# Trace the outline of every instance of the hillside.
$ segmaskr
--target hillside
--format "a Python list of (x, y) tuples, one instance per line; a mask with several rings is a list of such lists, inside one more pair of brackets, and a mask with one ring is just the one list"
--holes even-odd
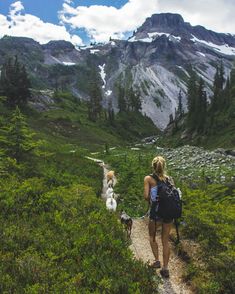
[(154, 278), (153, 271), (140, 261), (134, 260), (128, 246), (126, 238), (116, 216), (108, 214), (100, 198), (102, 187), (103, 170), (95, 164), (84, 157), (97, 148), (103, 152), (104, 144), (108, 138), (112, 143), (122, 143), (119, 136), (115, 136), (103, 126), (88, 123), (85, 117), (87, 113), (84, 105), (73, 104), (68, 96), (63, 102), (63, 94), (57, 96), (61, 103), (71, 102), (70, 106), (79, 108), (81, 132), (77, 133), (78, 121), (73, 118), (77, 115), (67, 106), (62, 110), (58, 107), (42, 114), (36, 112), (29, 108), (24, 108), (24, 116), (18, 107), (14, 110), (5, 107), (4, 103), (0, 101), (0, 150), (1, 154), (0, 165), (1, 178), (0, 183), (1, 190), (0, 207), (1, 235), (5, 235), (0, 241), (0, 260), (2, 265), (0, 269), (0, 292), (29, 293), (67, 292), (82, 293), (101, 292), (120, 293), (141, 292), (152, 293), (157, 292), (158, 279)]
[[(40, 112), (36, 112), (35, 110), (29, 110), (29, 121), (32, 128), (46, 138), (49, 136), (50, 140), (67, 141), (72, 144), (81, 146), (91, 151), (103, 150), (106, 146), (111, 147), (117, 145), (130, 143), (145, 137), (158, 134), (159, 130), (157, 129), (149, 118), (143, 116), (139, 113), (129, 112), (131, 113), (120, 113), (115, 116), (115, 119), (112, 123), (106, 116), (105, 110), (103, 111), (101, 116), (98, 120), (94, 122), (88, 119), (88, 107), (87, 103), (80, 101), (74, 96), (66, 92), (58, 92), (54, 97), (54, 93), (46, 94), (46, 97), (51, 99), (49, 104), (41, 104), (44, 110)], [(39, 91), (38, 94), (34, 93), (34, 95), (43, 95)]]
[[(107, 43), (78, 48), (66, 41), (54, 41), (41, 45), (32, 39), (6, 36), (0, 40), (0, 226), (0, 293), (68, 293), (147, 294), (158, 293), (171, 294), (178, 289), (203, 294), (232, 294), (234, 290), (235, 272), (234, 255), (235, 127), (235, 36), (210, 31), (200, 26), (192, 26), (177, 14), (164, 13), (150, 16), (133, 34), (128, 40), (111, 40)], [(172, 280), (164, 280), (161, 286), (158, 272), (148, 266), (148, 258), (151, 251), (148, 245), (147, 230), (143, 217), (146, 213), (148, 205), (143, 196), (143, 178), (152, 172), (151, 165), (152, 159), (159, 154), (166, 159), (169, 173), (183, 192), (183, 216), (179, 220), (182, 243), (174, 245), (175, 235), (171, 235), (174, 252), (170, 265)], [(118, 196), (117, 211), (113, 213), (105, 209), (102, 185), (106, 181), (102, 168), (114, 169), (117, 181), (113, 191)], [(132, 239), (128, 239), (120, 222), (120, 213), (124, 209), (134, 220)], [(92, 156), (99, 158), (100, 166), (90, 160)], [(143, 253), (143, 259), (136, 258), (139, 252)], [(160, 242), (160, 232), (156, 238)]]
[[(63, 41), (53, 41), (43, 46), (31, 39), (23, 38), (4, 37), (0, 41), (0, 65), (8, 55), (13, 56), (17, 54), (22, 62), (26, 64), (31, 78), (33, 87), (40, 89), (59, 89), (71, 91), (78, 98), (88, 100), (90, 95), (90, 85), (93, 79), (94, 70), (99, 74), (97, 82), (102, 90), (102, 105), (107, 108), (110, 100), (111, 102), (116, 113), (120, 105), (118, 101), (121, 94), (126, 100), (131, 89), (140, 95), (142, 112), (152, 119), (158, 128), (163, 129), (168, 125), (170, 113), (174, 115), (178, 102), (177, 97), (181, 89), (184, 109), (186, 109), (186, 81), (188, 77), (190, 66), (193, 65), (196, 71), (205, 81), (208, 94), (211, 95), (213, 77), (216, 71), (216, 67), (223, 59), (226, 77), (229, 73), (233, 64), (235, 53), (235, 37), (231, 35), (213, 32), (200, 26), (192, 26), (184, 21), (181, 15), (167, 13), (152, 15), (134, 34), (129, 40), (112, 40), (106, 44), (99, 44), (83, 48), (76, 48), (70, 43)], [(122, 87), (123, 91), (119, 92)]]
[(221, 63), (220, 68), (218, 68), (213, 82), (213, 92), (210, 97), (211, 103), (208, 103), (203, 81), (200, 79), (193, 73), (188, 82), (187, 93), (189, 109), (187, 113), (184, 113), (178, 106), (175, 119), (172, 119), (165, 131), (165, 135), (163, 141), (167, 144), (175, 146), (185, 144), (198, 145), (213, 149), (220, 147), (234, 150), (235, 143), (235, 68), (232, 69), (226, 80), (224, 76), (223, 64)]

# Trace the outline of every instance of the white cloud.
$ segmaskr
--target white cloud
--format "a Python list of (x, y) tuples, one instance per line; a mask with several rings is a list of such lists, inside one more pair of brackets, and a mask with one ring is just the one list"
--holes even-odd
[(235, 17), (234, 19), (235, 11), (235, 4), (234, 0), (199, 0), (195, 1), (181, 0), (158, 0), (159, 7), (159, 11), (164, 12), (173, 12), (181, 14), (185, 20), (189, 22), (193, 25), (200, 25), (204, 26), (208, 29), (218, 32), (229, 33), (235, 33)]
[(70, 24), (72, 28), (84, 28), (92, 39), (96, 41), (107, 41), (110, 37), (124, 38), (126, 32), (134, 30), (141, 25), (142, 25), (146, 18), (151, 16), (152, 14), (166, 12), (178, 13), (182, 15), (184, 19), (194, 25), (202, 25), (209, 29), (219, 32), (225, 32), (235, 33), (235, 9), (234, 0), (200, 0), (196, 1), (182, 0), (130, 0), (123, 6), (119, 9), (112, 6), (93, 5), (88, 7), (82, 6), (73, 7), (70, 2), (72, 0), (64, 0), (63, 8), (59, 15), (62, 24)]
[(17, 1), (11, 5), (9, 13), (8, 18), (5, 16), (0, 14), (0, 26), (1, 28), (0, 33), (0, 37), (3, 37), (4, 35), (15, 36), (22, 36), (32, 38), (42, 44), (44, 44), (52, 40), (64, 40), (72, 42), (75, 45), (81, 45), (82, 41), (80, 37), (76, 35), (72, 35), (66, 30), (65, 26), (52, 24), (53, 23), (48, 23), (44, 22), (39, 18), (33, 15), (29, 14), (24, 14), (22, 11), (24, 8), (21, 1)]
[(10, 9), (10, 15), (12, 16), (16, 14), (24, 9), (24, 7), (21, 2), (22, 1), (18, 1), (16, 2), (11, 4)]
[(123, 38), (125, 32), (134, 30), (144, 22), (146, 18), (157, 12), (158, 4), (158, 0), (149, 0), (145, 1), (141, 0), (129, 0), (126, 4), (119, 9), (112, 6), (94, 5), (88, 7), (84, 6), (79, 6), (75, 8), (70, 5), (66, 3), (63, 4), (63, 9), (59, 15), (62, 23), (71, 25), (74, 28), (85, 28), (91, 38), (99, 42), (107, 41), (110, 36), (113, 37)]

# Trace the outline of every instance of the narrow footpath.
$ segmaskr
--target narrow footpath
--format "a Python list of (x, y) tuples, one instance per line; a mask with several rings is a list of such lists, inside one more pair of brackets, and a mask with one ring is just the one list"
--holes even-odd
[[(162, 283), (159, 290), (160, 294), (193, 294), (188, 285), (185, 284), (182, 278), (183, 273), (185, 264), (174, 252), (173, 247), (171, 250), (171, 255), (169, 263), (170, 279), (162, 279)], [(146, 263), (154, 260), (148, 237), (148, 218), (141, 219), (133, 219), (133, 225), (131, 237), (131, 243), (130, 248), (136, 258), (141, 260)], [(103, 181), (103, 188), (101, 196), (104, 200), (107, 188), (106, 174), (109, 170), (109, 166), (102, 161), (97, 159), (92, 158), (88, 158), (98, 163), (103, 169), (104, 174)], [(159, 245), (159, 252), (160, 260), (162, 263), (162, 258), (161, 233), (161, 229), (157, 233), (157, 241)], [(159, 269), (155, 271), (160, 277)], [(115, 177), (114, 186), (116, 183), (116, 179)]]
[[(173, 248), (171, 248), (171, 255), (169, 263), (170, 279), (163, 279), (159, 289), (161, 294), (189, 294), (194, 293), (190, 289), (184, 282), (182, 279), (184, 268), (184, 263), (174, 252)], [(143, 219), (134, 219), (132, 232), (131, 239), (132, 243), (130, 246), (130, 248), (134, 254), (137, 259), (141, 259), (144, 262), (153, 261), (154, 257), (149, 243), (148, 234), (148, 219), (147, 218)], [(157, 233), (157, 241), (159, 245), (159, 252), (160, 260), (162, 263), (162, 250), (160, 234), (161, 236), (161, 229)], [(160, 275), (159, 269), (155, 272)]]

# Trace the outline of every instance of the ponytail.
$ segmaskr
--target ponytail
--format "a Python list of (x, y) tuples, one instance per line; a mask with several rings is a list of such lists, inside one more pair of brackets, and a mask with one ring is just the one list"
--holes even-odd
[(152, 162), (152, 165), (154, 173), (157, 175), (160, 180), (164, 181), (166, 177), (165, 171), (166, 163), (164, 158), (160, 156), (158, 156), (154, 158)]

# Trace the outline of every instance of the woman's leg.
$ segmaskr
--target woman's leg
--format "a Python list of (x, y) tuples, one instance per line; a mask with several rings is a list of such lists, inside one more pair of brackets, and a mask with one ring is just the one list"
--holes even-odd
[(163, 254), (163, 268), (166, 269), (168, 268), (168, 264), (170, 255), (169, 238), (170, 231), (172, 226), (172, 223), (163, 223), (162, 226), (162, 236)]
[(159, 226), (159, 225), (155, 220), (151, 220), (150, 218), (148, 227), (149, 229), (149, 236), (150, 244), (153, 254), (155, 258), (155, 260), (159, 260), (158, 243), (157, 245), (156, 238), (156, 234), (157, 226)]

